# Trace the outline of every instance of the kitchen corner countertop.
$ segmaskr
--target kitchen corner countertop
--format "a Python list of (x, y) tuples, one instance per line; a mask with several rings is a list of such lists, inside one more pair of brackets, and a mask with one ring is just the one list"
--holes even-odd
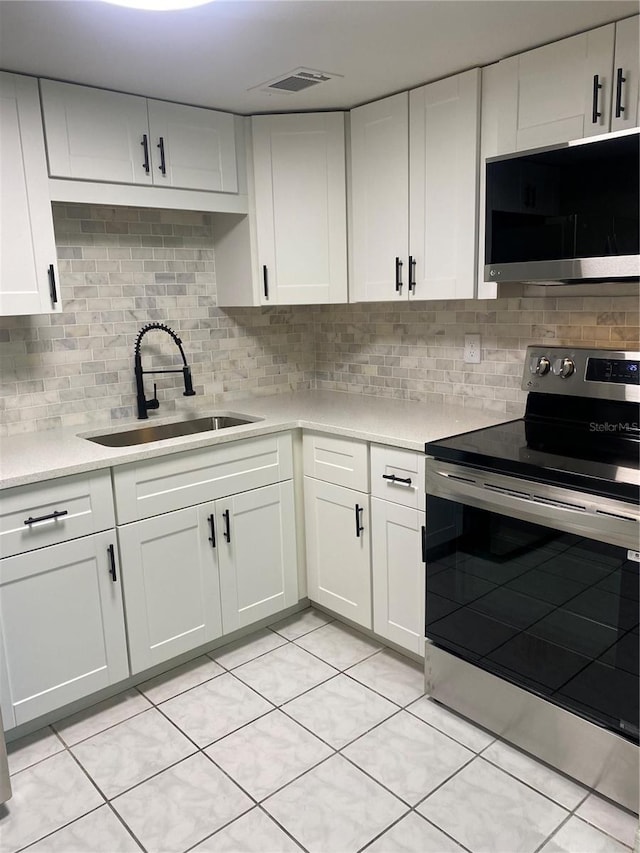
[[(330, 391), (304, 391), (265, 396), (253, 395), (235, 399), (226, 406), (207, 410), (194, 409), (167, 417), (151, 417), (144, 423), (134, 419), (105, 427), (71, 428), (27, 433), (0, 439), (0, 489), (40, 482), (51, 478), (95, 470), (238, 440), (299, 428), (328, 432), (337, 435), (423, 452), (425, 442), (511, 420), (515, 417), (460, 406), (412, 402)], [(88, 441), (86, 437), (119, 432), (149, 424), (169, 423), (214, 414), (241, 414), (260, 419), (245, 425), (127, 447), (110, 448)]]

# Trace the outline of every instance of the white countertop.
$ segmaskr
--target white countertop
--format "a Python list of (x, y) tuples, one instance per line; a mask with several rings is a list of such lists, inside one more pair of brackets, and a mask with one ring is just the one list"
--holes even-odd
[(151, 416), (148, 421), (134, 420), (103, 429), (62, 429), (29, 433), (0, 439), (0, 489), (38, 482), (55, 477), (95, 470), (178, 452), (296, 428), (314, 429), (352, 438), (423, 452), (425, 442), (512, 420), (513, 417), (460, 406), (411, 402), (331, 391), (306, 391), (268, 396), (246, 396), (218, 409), (198, 412), (197, 417), (215, 414), (242, 414), (261, 419), (247, 425), (122, 448), (103, 447), (82, 436), (99, 435), (150, 424), (178, 421), (180, 417)]

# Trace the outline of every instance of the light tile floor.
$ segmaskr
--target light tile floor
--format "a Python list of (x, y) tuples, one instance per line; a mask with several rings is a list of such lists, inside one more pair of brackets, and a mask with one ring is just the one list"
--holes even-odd
[(8, 746), (14, 796), (0, 812), (0, 850), (4, 853), (27, 849), (33, 853), (196, 853), (293, 853), (302, 849), (314, 853), (462, 853), (631, 853), (638, 818), (527, 756), (424, 696), (422, 667), (318, 612), (310, 609), (234, 642)]

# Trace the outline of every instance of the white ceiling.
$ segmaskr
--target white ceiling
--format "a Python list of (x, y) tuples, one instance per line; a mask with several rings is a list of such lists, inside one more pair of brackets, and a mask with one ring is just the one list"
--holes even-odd
[[(639, 12), (638, 0), (220, 0), (194, 9), (172, 12), (151, 12), (124, 8), (96, 0), (0, 0), (0, 66), (5, 69), (136, 93), (147, 96), (244, 113), (337, 109), (350, 107), (522, 51)], [(297, 94), (266, 94), (250, 89), (301, 66), (342, 76)]]

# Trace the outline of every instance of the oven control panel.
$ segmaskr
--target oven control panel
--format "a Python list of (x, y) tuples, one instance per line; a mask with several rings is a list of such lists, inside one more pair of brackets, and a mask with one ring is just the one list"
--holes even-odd
[(640, 353), (619, 351), (557, 346), (529, 346), (526, 353), (522, 385), (523, 390), (536, 392), (617, 400), (640, 401)]

